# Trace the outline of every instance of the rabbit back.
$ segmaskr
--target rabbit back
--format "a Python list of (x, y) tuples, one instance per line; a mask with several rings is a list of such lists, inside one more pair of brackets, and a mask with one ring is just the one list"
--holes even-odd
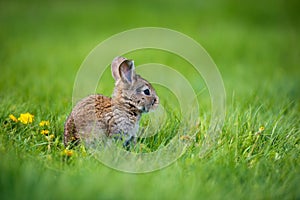
[(71, 142), (77, 144), (79, 140), (83, 140), (86, 142), (93, 140), (98, 135), (109, 134), (109, 128), (108, 124), (112, 118), (113, 113), (112, 112), (112, 107), (111, 98), (98, 94), (94, 94), (96, 95), (91, 95), (81, 100), (77, 103), (68, 117), (65, 123), (64, 140), (64, 144), (67, 146)]

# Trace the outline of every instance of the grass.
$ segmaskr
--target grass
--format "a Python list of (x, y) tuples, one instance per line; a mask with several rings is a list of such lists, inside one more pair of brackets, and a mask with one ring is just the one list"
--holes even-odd
[[(97, 2), (46, 1), (42, 2), (0, 1), (0, 67), (0, 195), (1, 199), (149, 199), (299, 199), (300, 169), (300, 123), (299, 38), (299, 17), (296, 2), (279, 0), (274, 2), (261, 1), (238, 4), (234, 1), (214, 1), (208, 2), (180, 1), (129, 2), (121, 1)], [(62, 144), (63, 124), (72, 107), (72, 90), (77, 70), (87, 54), (100, 42), (114, 34), (132, 28), (144, 26), (159, 26), (178, 30), (192, 37), (204, 46), (216, 63), (222, 75), (227, 94), (227, 112), (224, 126), (221, 134), (210, 151), (203, 155), (201, 151), (210, 117), (210, 108), (209, 95), (202, 81), (190, 71), (184, 70), (187, 63), (176, 56), (163, 52), (151, 50), (130, 53), (130, 57), (135, 59), (137, 64), (157, 61), (172, 66), (177, 66), (179, 71), (190, 80), (199, 98), (201, 123), (195, 129), (197, 133), (181, 158), (171, 165), (161, 170), (145, 174), (130, 174), (117, 171), (104, 165), (82, 147), (73, 150), (69, 157)], [(173, 131), (179, 127), (175, 117), (168, 117), (168, 122), (159, 135), (140, 141), (145, 147), (142, 151), (152, 151), (168, 140)], [(11, 113), (16, 116), (27, 111), (35, 115), (33, 124), (27, 125), (12, 122), (8, 117)], [(178, 103), (166, 89), (157, 87), (162, 104), (169, 108)], [(107, 78), (99, 86), (98, 91), (107, 95), (111, 94), (113, 83), (107, 70)], [(46, 138), (39, 132), (43, 129), (37, 124), (42, 120), (50, 120), (49, 129), (54, 138)], [(141, 124), (147, 127), (147, 116)], [(264, 126), (264, 130), (259, 132), (260, 126)]]

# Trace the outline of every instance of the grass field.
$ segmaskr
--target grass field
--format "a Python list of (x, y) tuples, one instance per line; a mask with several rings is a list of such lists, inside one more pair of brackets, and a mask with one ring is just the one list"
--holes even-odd
[[(214, 0), (205, 2), (197, 1), (106, 1), (29, 1), (0, 1), (0, 199), (200, 199), (300, 199), (300, 69), (299, 65), (300, 51), (300, 16), (298, 12), (299, 4), (295, 1), (260, 1), (242, 2)], [(191, 36), (205, 48), (218, 66), (224, 82), (227, 95), (225, 123), (217, 142), (209, 153), (200, 156), (201, 147), (209, 121), (210, 111), (209, 95), (202, 81), (198, 82), (197, 77), (190, 80), (199, 97), (201, 126), (197, 128), (197, 139), (193, 141), (183, 156), (170, 166), (155, 172), (143, 174), (130, 174), (114, 170), (104, 165), (87, 152), (83, 147), (67, 152), (62, 143), (63, 124), (72, 107), (72, 90), (77, 71), (84, 59), (95, 46), (112, 35), (132, 28), (154, 26), (173, 29)], [(170, 66), (185, 62), (165, 52), (147, 50), (130, 54), (137, 64), (159, 60)], [(8, 116), (12, 114), (18, 118), (20, 114), (29, 112), (34, 115), (34, 121), (30, 124), (15, 122)], [(114, 83), (110, 76), (104, 84), (99, 86), (99, 92), (110, 95)], [(164, 105), (172, 105), (163, 89), (158, 91)], [(148, 151), (154, 150), (157, 146), (150, 140), (145, 142)], [(167, 130), (176, 129), (176, 119), (169, 117), (171, 126)], [(42, 127), (38, 124), (43, 120), (49, 120), (50, 124)], [(193, 77), (192, 72), (181, 70), (186, 77)], [(50, 130), (47, 137), (40, 133), (44, 129)]]

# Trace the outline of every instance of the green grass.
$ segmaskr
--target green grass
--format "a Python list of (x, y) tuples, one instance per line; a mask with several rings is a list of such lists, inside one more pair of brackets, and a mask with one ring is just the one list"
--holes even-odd
[[(202, 199), (300, 199), (300, 169), (300, 70), (299, 66), (300, 50), (298, 2), (288, 1), (263, 1), (239, 3), (232, 1), (223, 2), (217, 0), (209, 2), (191, 1), (114, 1), (102, 2), (56, 1), (32, 2), (0, 1), (0, 195), (0, 199)], [(174, 29), (189, 35), (204, 46), (219, 67), (226, 88), (227, 98), (226, 106), (227, 112), (224, 127), (214, 146), (205, 155), (201, 154), (201, 147), (205, 138), (210, 118), (210, 108), (209, 95), (203, 82), (190, 71), (184, 70), (187, 64), (184, 60), (165, 52), (150, 50), (129, 53), (130, 57), (135, 59), (137, 65), (149, 62), (158, 62), (177, 67), (184, 76), (189, 78), (199, 98), (201, 123), (197, 127), (193, 127), (197, 134), (181, 158), (171, 165), (158, 171), (145, 174), (130, 174), (116, 171), (104, 165), (82, 147), (75, 149), (71, 157), (65, 156), (62, 142), (63, 124), (72, 107), (72, 89), (78, 68), (89, 52), (99, 43), (112, 35), (128, 29), (144, 26), (156, 26)], [(135, 151), (153, 151), (166, 142), (178, 128), (177, 118), (169, 117), (165, 127), (157, 136), (138, 141), (145, 146)], [(27, 111), (35, 115), (34, 124), (28, 125), (13, 122), (8, 118), (9, 114), (18, 115)], [(157, 86), (161, 102), (172, 112), (172, 106), (178, 104), (167, 90)], [(107, 70), (107, 76), (99, 86), (97, 91), (109, 96), (112, 92), (113, 82)], [(50, 142), (40, 133), (41, 129), (37, 124), (42, 120), (50, 120), (49, 131), (56, 136)], [(261, 126), (266, 127), (262, 133), (256, 134)], [(147, 116), (142, 121), (142, 126), (147, 126)]]

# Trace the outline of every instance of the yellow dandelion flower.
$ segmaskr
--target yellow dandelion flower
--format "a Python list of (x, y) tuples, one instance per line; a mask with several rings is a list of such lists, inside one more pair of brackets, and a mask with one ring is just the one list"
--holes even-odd
[(50, 141), (55, 137), (54, 134), (49, 135), (44, 137), (49, 141)]
[(74, 151), (72, 150), (65, 149), (63, 153), (65, 155), (71, 157), (74, 153)]
[(264, 125), (263, 127), (262, 125), (259, 129), (260, 132), (264, 131), (265, 129)]
[(48, 121), (49, 120), (45, 121), (44, 120), (40, 122), (39, 125), (41, 127), (45, 126), (49, 126), (50, 124), (50, 122)]
[(260, 126), (259, 129), (255, 134), (255, 135), (259, 135), (263, 133), (265, 129), (265, 127), (264, 126)]
[(9, 117), (12, 121), (17, 122), (18, 122), (18, 119), (12, 114), (10, 114)]
[(49, 134), (49, 130), (43, 130), (42, 129), (41, 134), (46, 135), (47, 135)]
[(34, 115), (31, 114), (27, 112), (28, 113), (20, 114), (20, 117), (18, 119), (21, 123), (26, 124), (32, 123), (34, 119)]

